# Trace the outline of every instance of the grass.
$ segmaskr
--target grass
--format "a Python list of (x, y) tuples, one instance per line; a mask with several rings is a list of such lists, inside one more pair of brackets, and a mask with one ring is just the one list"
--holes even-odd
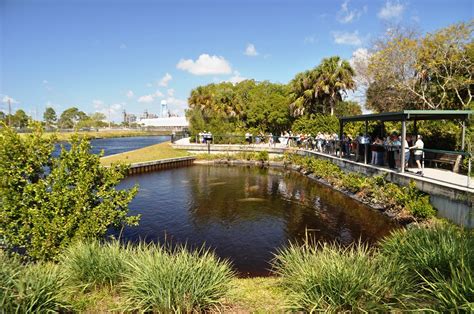
[(97, 241), (90, 241), (88, 242), (77, 242), (68, 248), (62, 257), (61, 262), (63, 266), (64, 272), (68, 279), (71, 286), (81, 288), (79, 289), (96, 288), (103, 286), (112, 287), (120, 283), (126, 270), (126, 265), (127, 255), (131, 253), (129, 247), (124, 247), (117, 241), (106, 242), (101, 244)]
[(362, 244), (344, 247), (334, 244), (316, 244), (308, 241), (302, 245), (291, 245), (280, 250), (272, 263), (276, 277), (258, 278), (235, 278), (228, 262), (220, 260), (208, 250), (187, 251), (183, 246), (172, 250), (159, 245), (121, 245), (117, 242), (101, 243), (92, 241), (73, 244), (58, 263), (25, 263), (0, 251), (0, 312), (38, 312), (61, 311), (98, 312), (120, 311), (135, 312), (255, 312), (260, 313), (293, 311), (360, 312), (370, 311), (381, 312), (421, 311), (428, 312), (474, 312), (474, 232), (440, 222), (431, 225), (395, 231), (375, 247), (370, 248)]
[(223, 312), (251, 312), (255, 313), (286, 312), (286, 296), (283, 289), (281, 287), (281, 279), (278, 277), (257, 277), (253, 278), (236, 278), (231, 281), (231, 289), (225, 301), (224, 300)]
[(147, 245), (141, 244), (134, 251), (127, 262), (128, 268), (123, 285), (123, 292), (129, 306), (128, 310), (150, 311), (157, 312), (187, 312), (208, 310), (218, 306), (222, 297), (226, 295), (230, 287), (230, 282), (234, 275), (228, 262), (220, 260), (211, 252), (204, 249), (192, 251), (188, 251), (184, 246), (171, 250), (158, 245)]
[(301, 246), (291, 245), (279, 252), (274, 261), (274, 267), (276, 272), (282, 279), (283, 286), (289, 297), (289, 304), (293, 309), (313, 312), (318, 311), (340, 312), (351, 311), (361, 312), (368, 311), (386, 311), (390, 309), (390, 305), (398, 300), (411, 284), (402, 277), (403, 273), (392, 263), (381, 263), (377, 258), (373, 258), (373, 251), (365, 245), (361, 244), (350, 246), (345, 248), (335, 244), (323, 244), (313, 245), (307, 243)]
[(172, 147), (170, 142), (164, 142), (139, 149), (131, 151), (113, 155), (100, 158), (103, 165), (110, 165), (114, 163), (123, 163), (127, 164), (150, 161), (170, 158), (174, 158), (190, 156), (188, 152), (181, 150), (175, 149)]
[(5, 313), (56, 312), (67, 307), (67, 302), (64, 301), (64, 291), (65, 281), (58, 265), (51, 263), (31, 263), (23, 266), (18, 259), (13, 257), (9, 257), (0, 251), (0, 312)]

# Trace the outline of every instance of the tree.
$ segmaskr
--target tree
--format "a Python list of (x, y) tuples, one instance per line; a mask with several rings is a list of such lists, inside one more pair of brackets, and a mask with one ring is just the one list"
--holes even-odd
[(376, 42), (370, 58), (367, 73), (370, 77), (370, 82), (367, 94), (367, 107), (379, 112), (386, 111), (397, 111), (403, 109), (467, 109), (472, 99), (474, 64), (474, 47), (472, 36), (474, 22), (451, 25), (434, 33), (421, 36), (412, 30), (400, 28), (391, 29), (382, 39)]
[(116, 186), (124, 176), (126, 168), (122, 166), (107, 168), (100, 165), (100, 156), (91, 154), (89, 141), (83, 139), (79, 140), (77, 136), (72, 139), (70, 150), (62, 149), (59, 157), (53, 158), (54, 138), (44, 137), (41, 129), (37, 124), (34, 133), (21, 137), (12, 129), (4, 125), (0, 130), (0, 239), (8, 248), (22, 249), (32, 259), (54, 259), (74, 240), (103, 236), (109, 227), (137, 224), (138, 216), (127, 216), (129, 203), (137, 192), (137, 188), (126, 190), (117, 190)]
[(26, 114), (24, 110), (20, 109), (16, 111), (14, 115), (11, 116), (11, 124), (16, 127), (19, 128), (24, 128), (27, 126), (30, 119), (30, 117)]
[(354, 79), (355, 73), (349, 63), (337, 56), (332, 57), (323, 59), (320, 65), (309, 71), (297, 74), (290, 83), (293, 101), (291, 107), (294, 116), (309, 115), (317, 113), (326, 113), (326, 109), (329, 108), (330, 114), (334, 115), (335, 107), (342, 99), (342, 94), (348, 92), (346, 91), (355, 89), (355, 83)]
[(51, 107), (47, 107), (43, 115), (44, 122), (45, 122), (47, 127), (49, 127), (53, 126), (57, 122), (57, 118), (55, 110)]
[(342, 93), (346, 93), (349, 90), (355, 90), (355, 82), (353, 78), (355, 73), (348, 61), (344, 60), (337, 56), (328, 58), (324, 59), (319, 67), (320, 71), (318, 79), (317, 78), (315, 89), (316, 95), (323, 97), (329, 104), (330, 110), (330, 114), (334, 116), (335, 107), (338, 102), (342, 100)]
[(348, 116), (361, 115), (362, 113), (362, 109), (361, 107), (357, 102), (353, 101), (340, 101), (336, 107), (335, 115), (338, 117)]
[(61, 128), (74, 128), (78, 122), (87, 119), (87, 115), (86, 114), (75, 107), (71, 107), (62, 112), (58, 123)]

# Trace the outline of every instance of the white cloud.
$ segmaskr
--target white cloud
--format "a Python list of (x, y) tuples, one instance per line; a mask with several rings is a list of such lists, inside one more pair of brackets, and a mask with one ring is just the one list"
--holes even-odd
[(211, 56), (208, 54), (201, 54), (196, 61), (189, 59), (186, 60), (182, 59), (177, 63), (177, 68), (181, 70), (187, 71), (195, 75), (210, 75), (229, 74), (233, 71), (230, 65), (222, 56)]
[(236, 84), (243, 81), (249, 79), (245, 77), (242, 77), (238, 71), (234, 71), (233, 76), (226, 82), (232, 82), (230, 83)]
[(249, 43), (249, 45), (248, 43), (245, 51), (244, 54), (248, 56), (257, 56), (259, 54), (256, 49), (254, 45), (255, 44)]
[(316, 39), (314, 36), (306, 36), (304, 39), (304, 44), (311, 44), (315, 43)]
[(398, 2), (392, 2), (388, 0), (378, 13), (377, 15), (380, 19), (387, 20), (396, 20), (400, 19), (403, 14), (405, 8), (404, 5)]
[(127, 45), (123, 43), (120, 43), (122, 44), (118, 47), (121, 49), (126, 49), (127, 47)]
[(104, 104), (105, 103), (101, 100), (93, 100), (92, 102), (95, 109), (101, 108)]
[(175, 90), (173, 89), (168, 89), (167, 91), (167, 95), (171, 97), (174, 96)]
[(166, 73), (164, 77), (159, 81), (158, 85), (163, 87), (167, 87), (170, 80), (172, 80), (172, 76), (168, 73)]
[(42, 82), (43, 85), (46, 90), (51, 91), (52, 89), (51, 85), (50, 85), (49, 81), (44, 79)]
[(4, 95), (3, 99), (2, 97), (2, 102), (4, 103), (8, 103), (10, 101), (11, 104), (17, 104), (20, 102), (7, 95)]
[(164, 96), (162, 92), (160, 90), (156, 90), (156, 91), (153, 96), (159, 98)]
[(146, 95), (139, 97), (137, 101), (140, 103), (149, 103), (153, 102), (154, 98), (154, 95)]
[(178, 109), (182, 110), (186, 108), (188, 104), (186, 100), (180, 99), (173, 97), (167, 97), (166, 100), (167, 104), (174, 107), (178, 107)]
[(367, 6), (364, 6), (361, 11), (361, 9), (352, 9), (354, 10), (349, 9), (349, 0), (347, 0), (342, 3), (341, 8), (338, 12), (337, 11), (336, 17), (339, 22), (344, 24), (349, 23), (350, 23), (359, 19), (363, 13), (367, 12)]
[(128, 90), (126, 94), (126, 96), (130, 99), (134, 97), (134, 92), (132, 90)]
[(334, 42), (338, 44), (350, 45), (359, 46), (362, 44), (362, 40), (359, 35), (358, 31), (357, 30), (352, 33), (346, 32), (333, 32)]

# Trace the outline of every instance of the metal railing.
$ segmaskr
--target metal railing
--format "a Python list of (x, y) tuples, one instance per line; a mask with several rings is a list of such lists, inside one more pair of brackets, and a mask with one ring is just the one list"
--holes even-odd
[[(302, 136), (254, 135), (250, 136), (240, 135), (232, 135), (212, 134), (209, 133), (194, 137), (192, 143), (207, 145), (210, 152), (210, 144), (236, 144), (263, 147), (261, 146), (284, 148), (298, 148), (312, 151), (336, 157), (381, 167), (387, 167), (401, 172), (402, 149), (401, 145), (394, 145), (366, 143), (361, 144), (356, 141), (347, 139), (341, 140), (332, 138), (326, 139)], [(406, 172), (413, 173), (413, 168), (421, 172), (416, 174), (436, 180), (458, 185), (470, 187), (471, 183), (472, 163), (472, 153), (463, 151), (455, 151), (431, 149), (412, 149), (406, 148), (406, 152), (410, 152), (406, 165)], [(442, 168), (447, 169), (446, 165), (451, 165), (451, 171), (459, 173), (467, 177), (465, 183), (459, 181), (462, 177), (445, 180), (446, 172), (425, 171), (425, 168), (438, 168), (439, 164)], [(422, 151), (422, 156), (420, 160), (421, 166), (420, 171), (416, 165), (414, 151)], [(174, 139), (178, 139), (177, 135)]]

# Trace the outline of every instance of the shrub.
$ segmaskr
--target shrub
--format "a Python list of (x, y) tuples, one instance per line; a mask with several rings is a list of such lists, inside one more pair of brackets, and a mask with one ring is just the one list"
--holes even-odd
[(15, 305), (15, 283), (18, 277), (21, 270), (21, 265), (18, 259), (12, 257), (8, 257), (4, 251), (0, 249), (0, 310), (3, 309), (7, 310), (9, 309), (13, 309)]
[(103, 236), (110, 226), (136, 224), (139, 216), (127, 216), (129, 203), (137, 193), (137, 189), (121, 190), (115, 189), (125, 174), (125, 168), (120, 166), (105, 168), (100, 163), (100, 156), (90, 153), (90, 143), (86, 140), (74, 136), (69, 150), (62, 149), (59, 157), (53, 157), (54, 142), (48, 138), (43, 136), (42, 129), (38, 126), (34, 133), (20, 137), (12, 128), (0, 127), (0, 235), (9, 249), (21, 247), (25, 250), (27, 255), (35, 259), (54, 259), (71, 243), (76, 240)]
[(169, 250), (157, 245), (142, 245), (136, 248), (127, 263), (129, 269), (125, 276), (123, 287), (124, 294), (131, 310), (162, 312), (186, 312), (206, 310), (219, 303), (219, 299), (226, 294), (229, 289), (233, 273), (228, 262), (219, 260), (213, 253), (203, 249), (196, 251), (189, 252), (185, 247)]
[(410, 283), (404, 279), (394, 263), (382, 263), (377, 259), (372, 258), (373, 253), (366, 245), (360, 244), (346, 248), (335, 245), (320, 244), (315, 246), (307, 244), (300, 246), (292, 245), (278, 252), (274, 260), (273, 265), (276, 273), (282, 277), (284, 287), (289, 293), (292, 307), (298, 310), (311, 311), (327, 311), (331, 312), (350, 311), (387, 310), (402, 294), (409, 287)]
[(58, 311), (66, 307), (62, 294), (64, 287), (64, 278), (61, 274), (58, 266), (50, 263), (34, 263), (26, 265), (21, 265), (17, 258), (8, 258), (3, 252), (0, 255), (1, 268), (0, 271), (0, 312), (11, 313), (50, 312)]
[(378, 203), (387, 208), (398, 210), (404, 208), (414, 216), (414, 217), (424, 219), (434, 216), (436, 212), (429, 202), (429, 196), (418, 190), (414, 181), (411, 181), (408, 187), (400, 187), (392, 183), (385, 182), (384, 177), (380, 176), (368, 178), (358, 174), (349, 173), (345, 173), (336, 165), (329, 161), (318, 159), (311, 157), (304, 157), (294, 153), (285, 153), (285, 161), (292, 164), (299, 165), (311, 172), (316, 176), (323, 179), (335, 187), (343, 188), (353, 193), (361, 193), (361, 196), (371, 199), (373, 203)]
[(439, 223), (432, 227), (428, 228), (423, 228), (415, 227), (408, 230), (400, 229), (392, 232), (392, 234), (381, 241), (380, 246), (381, 253), (389, 260), (394, 261), (406, 268), (420, 283), (424, 277), (430, 281), (434, 271), (444, 278), (453, 278), (452, 268), (461, 270), (463, 262), (472, 272), (474, 269), (474, 239), (473, 232), (460, 229), (451, 225)]
[(454, 266), (458, 262), (450, 263), (450, 269), (451, 277), (448, 279), (444, 278), (438, 271), (431, 269), (429, 275), (430, 279), (423, 277), (423, 289), (422, 296), (427, 299), (436, 301), (431, 303), (430, 307), (439, 312), (459, 312), (474, 313), (474, 277), (473, 273), (474, 269), (466, 264), (464, 260), (461, 260), (458, 267)]
[(97, 241), (80, 241), (69, 247), (63, 255), (61, 261), (71, 285), (76, 287), (85, 288), (93, 286), (107, 285), (112, 286), (117, 284), (122, 280), (126, 267), (126, 261), (129, 251), (128, 247), (124, 247), (117, 241), (106, 242), (102, 244)]
[(264, 151), (257, 152), (255, 156), (255, 159), (258, 161), (265, 162), (269, 160), (269, 156), (268, 151), (264, 150)]

